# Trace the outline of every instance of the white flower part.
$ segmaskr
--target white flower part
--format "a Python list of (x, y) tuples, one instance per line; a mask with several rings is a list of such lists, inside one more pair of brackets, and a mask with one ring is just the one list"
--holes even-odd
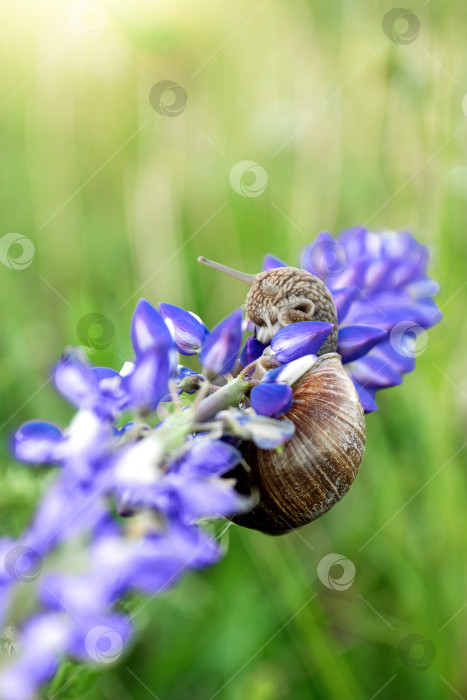
[(125, 361), (122, 367), (122, 368), (119, 373), (121, 377), (125, 377), (129, 375), (134, 371), (135, 365), (133, 362)]
[(97, 543), (92, 552), (93, 558), (97, 566), (108, 569), (113, 568), (118, 568), (126, 563), (134, 552), (134, 544), (126, 541), (122, 541), (121, 537), (114, 536), (104, 538)]
[(89, 446), (94, 447), (99, 438), (102, 433), (102, 423), (98, 417), (93, 411), (85, 409), (80, 411), (75, 415), (65, 433), (67, 439), (64, 450), (68, 456), (79, 455), (86, 451)]
[(434, 296), (440, 291), (440, 285), (434, 280), (428, 279), (426, 280), (420, 280), (413, 282), (408, 285), (407, 290), (411, 296), (412, 300), (422, 299), (427, 297)]
[(395, 235), (392, 231), (387, 231), (382, 234), (373, 232), (368, 232), (365, 242), (367, 252), (376, 257), (379, 257), (381, 254), (381, 249), (384, 241), (392, 240)]
[(163, 319), (171, 335), (173, 340), (175, 341), (175, 328), (172, 320), (169, 318), (164, 317)]
[(191, 311), (187, 312), (204, 326), (204, 323), (200, 317), (198, 315)]
[(111, 391), (115, 391), (119, 389), (121, 384), (121, 376), (115, 376), (111, 377), (107, 377), (99, 381), (99, 388), (103, 391), (107, 390)]
[(314, 366), (318, 358), (313, 354), (309, 354), (292, 361), (283, 366), (276, 379), (278, 381), (292, 385)]
[(28, 631), (28, 642), (37, 649), (41, 649), (42, 652), (57, 652), (61, 651), (68, 638), (70, 631), (70, 625), (65, 616), (59, 616), (51, 614), (35, 621)]
[(134, 334), (138, 342), (139, 347), (143, 353), (152, 347), (153, 347), (154, 339), (151, 333), (145, 320), (138, 316), (134, 322)]
[(122, 483), (127, 483), (131, 485), (150, 485), (155, 483), (161, 477), (157, 467), (163, 454), (162, 446), (158, 439), (153, 435), (149, 437), (141, 440), (123, 452), (115, 467), (115, 476), (118, 481)]

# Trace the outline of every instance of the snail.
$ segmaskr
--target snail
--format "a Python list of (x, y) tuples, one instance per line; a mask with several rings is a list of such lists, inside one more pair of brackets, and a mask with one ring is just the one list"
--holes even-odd
[(245, 282), (251, 287), (246, 299), (246, 314), (255, 325), (257, 338), (265, 344), (279, 328), (299, 321), (310, 320), (331, 322), (335, 326), (318, 353), (319, 359), (293, 386), (293, 406), (285, 416), (295, 424), (295, 434), (283, 447), (282, 452), (257, 448), (253, 443), (246, 442), (239, 445), (245, 461), (227, 474), (237, 480), (236, 487), (239, 493), (256, 496), (258, 502), (251, 511), (233, 517), (237, 524), (269, 534), (282, 534), (311, 522), (327, 511), (347, 493), (357, 474), (363, 458), (365, 443), (365, 427), (364, 412), (356, 390), (337, 353), (337, 315), (331, 293), (320, 279), (304, 270), (291, 267), (274, 268), (255, 275), (248, 275), (203, 258), (197, 258), (202, 262)]

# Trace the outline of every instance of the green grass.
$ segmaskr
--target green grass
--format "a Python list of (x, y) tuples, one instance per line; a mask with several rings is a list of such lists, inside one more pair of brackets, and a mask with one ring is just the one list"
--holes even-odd
[[(201, 315), (210, 327), (244, 300), (244, 287), (195, 263), (200, 253), (251, 273), (258, 270), (267, 251), (294, 263), (299, 250), (324, 228), (334, 233), (360, 222), (376, 229), (408, 229), (432, 250), (432, 275), (440, 281), (443, 323), (429, 332), (428, 347), (402, 386), (379, 395), (380, 413), (369, 417), (367, 452), (360, 474), (349, 495), (324, 518), (300, 531), (278, 539), (231, 527), (227, 557), (214, 569), (186, 577), (176, 589), (150, 602), (140, 614), (141, 636), (120, 666), (94, 676), (90, 689), (75, 691), (83, 697), (151, 698), (149, 690), (162, 700), (200, 699), (253, 700), (355, 698), (436, 698), (467, 695), (467, 680), (462, 661), (466, 656), (465, 451), (467, 411), (465, 289), (467, 175), (465, 169), (467, 117), (461, 108), (466, 88), (465, 7), (454, 2), (409, 4), (422, 24), (417, 40), (405, 46), (390, 42), (381, 29), (382, 17), (392, 6), (383, 0), (371, 4), (270, 1), (252, 17), (260, 2), (107, 2), (108, 23), (100, 36), (78, 36), (67, 22), (68, 3), (20, 1), (2, 9), (0, 97), (1, 157), (0, 182), (1, 235), (13, 231), (29, 236), (37, 249), (33, 263), (23, 271), (0, 266), (2, 479), (0, 509), (2, 533), (18, 533), (44, 485), (44, 477), (13, 463), (6, 448), (10, 434), (21, 421), (40, 416), (66, 423), (72, 412), (44, 381), (65, 344), (78, 344), (77, 325), (84, 314), (97, 311), (110, 319), (116, 331), (113, 342), (90, 359), (118, 368), (130, 354), (128, 326), (137, 297), (183, 305)], [(356, 582), (347, 591), (330, 591), (317, 579), (317, 563), (331, 551), (350, 558), (356, 566)], [(259, 163), (268, 173), (268, 187), (259, 198), (242, 198), (228, 184), (232, 164), (245, 159)], [(187, 110), (175, 118), (162, 117), (149, 106), (151, 85), (166, 78), (182, 84), (188, 96)], [(435, 647), (435, 660), (424, 672), (407, 668), (397, 656), (398, 645), (410, 633), (425, 635)], [(69, 697), (67, 688), (55, 697)]]

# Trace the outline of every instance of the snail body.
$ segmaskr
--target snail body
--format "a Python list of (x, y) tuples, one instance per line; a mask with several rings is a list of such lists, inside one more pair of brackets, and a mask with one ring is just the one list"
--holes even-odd
[[(248, 512), (235, 516), (232, 520), (240, 525), (270, 534), (282, 534), (311, 522), (330, 509), (347, 493), (358, 472), (363, 458), (365, 445), (365, 427), (364, 412), (356, 390), (337, 353), (337, 312), (330, 292), (321, 280), (310, 273), (293, 267), (274, 268), (255, 275), (241, 273), (200, 257), (200, 261), (249, 284), (250, 290), (246, 299), (246, 315), (255, 325), (257, 339), (266, 344), (280, 328), (301, 321), (325, 321), (333, 324), (333, 329), (318, 352), (319, 359), (293, 386), (293, 406), (284, 417), (294, 422), (295, 435), (285, 443), (281, 452), (261, 449), (249, 442), (239, 446), (245, 461), (225, 476), (237, 479), (237, 490), (256, 499), (256, 505)], [(259, 379), (270, 366), (270, 356), (265, 354), (258, 360), (254, 379)]]

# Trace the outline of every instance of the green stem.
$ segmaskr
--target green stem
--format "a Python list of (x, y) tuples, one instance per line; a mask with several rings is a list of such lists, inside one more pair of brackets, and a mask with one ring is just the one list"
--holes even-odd
[(228, 408), (232, 406), (238, 406), (242, 401), (251, 384), (243, 377), (239, 376), (231, 381), (214, 393), (202, 400), (196, 408), (193, 420), (197, 423), (206, 422), (215, 416), (217, 412)]

